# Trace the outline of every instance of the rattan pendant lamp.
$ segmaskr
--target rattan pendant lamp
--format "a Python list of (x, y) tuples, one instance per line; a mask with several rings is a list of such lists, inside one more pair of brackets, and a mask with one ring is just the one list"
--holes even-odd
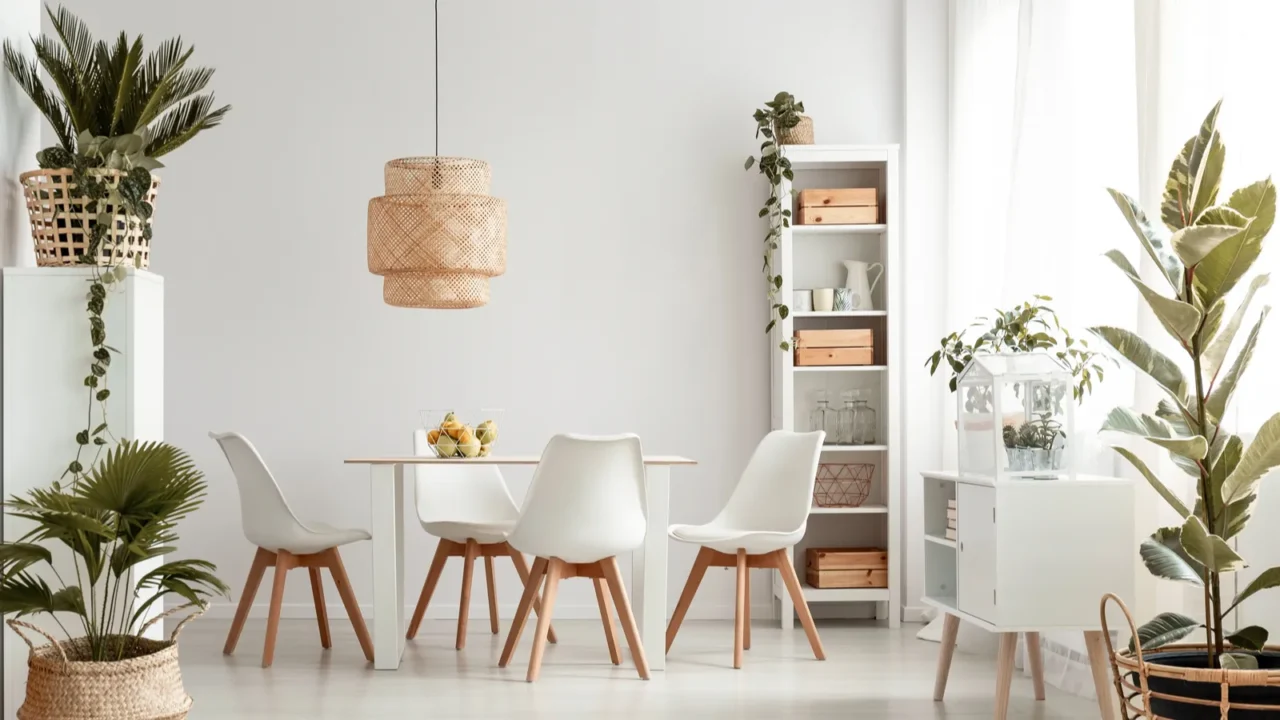
[(434, 156), (402, 158), (387, 162), (384, 172), (385, 195), (371, 199), (368, 208), (368, 271), (383, 277), (383, 302), (396, 307), (454, 309), (481, 307), (489, 301), (489, 278), (504, 274), (506, 261), (506, 208), (503, 200), (489, 196), (490, 166), (481, 160), (439, 156), (439, 61), (438, 0), (435, 4), (435, 93), (436, 139)]

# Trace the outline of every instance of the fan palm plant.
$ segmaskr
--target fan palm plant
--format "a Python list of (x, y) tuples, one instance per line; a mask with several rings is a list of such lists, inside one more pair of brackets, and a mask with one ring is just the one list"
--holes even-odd
[[(206, 561), (191, 559), (168, 562), (134, 578), (132, 571), (137, 564), (175, 551), (177, 523), (201, 505), (207, 487), (202, 475), (185, 453), (169, 444), (132, 441), (118, 444), (91, 471), (67, 487), (58, 484), (9, 499), (8, 514), (34, 522), (36, 526), (17, 541), (0, 545), (0, 614), (49, 613), (71, 639), (58, 613), (77, 615), (94, 661), (122, 660), (130, 650), (129, 636), (150, 607), (171, 594), (196, 604), (212, 594), (226, 594), (227, 586), (213, 574), (217, 567)], [(55, 561), (50, 547), (61, 544), (71, 550), (75, 577), (64, 577)], [(138, 591), (151, 591), (150, 596), (137, 605)], [(45, 579), (50, 573), (61, 586), (56, 589)], [(32, 572), (42, 564), (51, 571), (47, 574)]]
[[(28, 58), (7, 40), (4, 44), (4, 65), (52, 126), (61, 146), (71, 154), (77, 151), (77, 138), (87, 130), (92, 136), (110, 138), (131, 133), (145, 137), (144, 154), (155, 159), (180, 147), (202, 131), (217, 126), (230, 109), (230, 105), (214, 108), (214, 93), (203, 93), (213, 74), (213, 69), (186, 66), (194, 48), (185, 48), (180, 37), (164, 41), (155, 52), (145, 56), (141, 34), (131, 41), (123, 30), (112, 44), (94, 39), (85, 24), (63, 6), (55, 10), (45, 6), (56, 36), (32, 37), (36, 59)], [(47, 87), (39, 72), (43, 67), (57, 93)]]

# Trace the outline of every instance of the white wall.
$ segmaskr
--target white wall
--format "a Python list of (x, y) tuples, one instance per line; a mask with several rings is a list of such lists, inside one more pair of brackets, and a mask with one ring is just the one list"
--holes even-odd
[[(21, 172), (35, 168), (34, 157), (39, 148), (42, 118), (22, 90), (5, 71), (0, 70), (0, 266), (34, 266), (34, 254), (30, 240), (28, 218), (18, 177)], [(0, 0), (0, 41), (8, 40), (17, 43), (28, 43), (27, 37), (39, 33), (41, 10), (39, 0)]]
[[(672, 522), (707, 520), (727, 496), (754, 445), (768, 429), (767, 343), (757, 255), (762, 227), (755, 213), (766, 186), (740, 165), (753, 148), (751, 111), (782, 88), (797, 94), (815, 118), (819, 142), (876, 143), (902, 140), (902, 11), (896, 1), (663, 0), (656, 2), (445, 0), (441, 3), (441, 153), (479, 157), (493, 164), (494, 193), (509, 202), (508, 275), (493, 281), (490, 306), (467, 312), (408, 311), (382, 305), (379, 278), (366, 273), (365, 202), (381, 192), (382, 164), (397, 156), (432, 153), (432, 5), (399, 1), (174, 3), (163, 0), (68, 1), (100, 36), (125, 27), (155, 42), (178, 33), (198, 47), (193, 60), (215, 67), (219, 98), (235, 105), (225, 124), (165, 159), (151, 267), (166, 277), (167, 438), (192, 453), (212, 482), (206, 507), (185, 526), (182, 553), (212, 559), (238, 592), (253, 552), (241, 535), (233, 479), (206, 431), (236, 429), (254, 439), (301, 515), (343, 525), (367, 525), (366, 477), (341, 459), (358, 455), (406, 453), (421, 407), (506, 407), (501, 446), (507, 451), (537, 451), (554, 431), (638, 431), (650, 451), (690, 455), (701, 465), (673, 473)], [(730, 616), (732, 586), (727, 575), (712, 572), (692, 609), (693, 616)], [(410, 603), (425, 574), (433, 541), (415, 530), (408, 537)], [(346, 561), (360, 599), (370, 600), (368, 545), (347, 549)], [(597, 612), (588, 586), (570, 583), (561, 601), (562, 614)], [(442, 579), (433, 616), (454, 615), (459, 574), (455, 564)], [(694, 557), (694, 548), (672, 545), (670, 591), (673, 603)], [(509, 611), (518, 597), (515, 573), (500, 563), (499, 598)], [(292, 614), (310, 613), (305, 583), (295, 579), (285, 597)], [(768, 592), (762, 572), (753, 593), (762, 612)], [(528, 474), (507, 473), (519, 497)]]

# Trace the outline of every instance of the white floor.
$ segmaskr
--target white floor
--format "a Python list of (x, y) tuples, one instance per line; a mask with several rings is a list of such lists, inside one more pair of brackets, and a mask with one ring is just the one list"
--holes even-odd
[[(628, 657), (620, 668), (610, 665), (600, 623), (587, 621), (556, 622), (560, 643), (549, 647), (538, 683), (524, 682), (530, 640), (528, 630), (512, 665), (503, 671), (495, 667), (504, 637), (488, 635), (487, 616), (472, 617), (467, 649), (453, 650), (454, 624), (430, 620), (408, 648), (400, 672), (374, 671), (364, 660), (344, 616), (332, 616), (333, 649), (321, 650), (314, 621), (283, 620), (273, 668), (259, 667), (264, 622), (249, 621), (233, 658), (220, 654), (228, 622), (203, 619), (188, 626), (181, 637), (181, 662), (187, 689), (195, 700), (192, 720), (280, 718), (506, 718), (684, 718), (715, 719), (864, 718), (870, 720), (975, 719), (993, 716), (994, 660), (956, 652), (945, 703), (931, 701), (937, 645), (913, 638), (920, 626), (906, 625), (898, 632), (866, 623), (821, 623), (820, 630), (829, 660), (815, 662), (801, 630), (786, 632), (757, 622), (742, 670), (732, 670), (732, 625), (728, 622), (686, 622), (669, 656), (668, 670), (647, 683), (638, 679)], [(1094, 703), (1049, 688), (1047, 702), (1034, 702), (1029, 678), (1015, 677), (1009, 714), (1010, 719), (1075, 720), (1099, 717)]]

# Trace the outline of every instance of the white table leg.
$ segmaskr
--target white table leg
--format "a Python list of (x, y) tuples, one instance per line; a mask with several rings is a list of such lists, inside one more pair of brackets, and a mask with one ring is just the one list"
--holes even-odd
[(643, 545), (632, 553), (632, 603), (651, 672), (665, 670), (665, 638), (668, 556), (669, 496), (669, 467), (652, 465), (646, 467), (647, 529)]
[(398, 464), (376, 464), (371, 466), (371, 518), (373, 585), (373, 618), (374, 668), (380, 670), (398, 670), (405, 645), (403, 490), (403, 466)]

